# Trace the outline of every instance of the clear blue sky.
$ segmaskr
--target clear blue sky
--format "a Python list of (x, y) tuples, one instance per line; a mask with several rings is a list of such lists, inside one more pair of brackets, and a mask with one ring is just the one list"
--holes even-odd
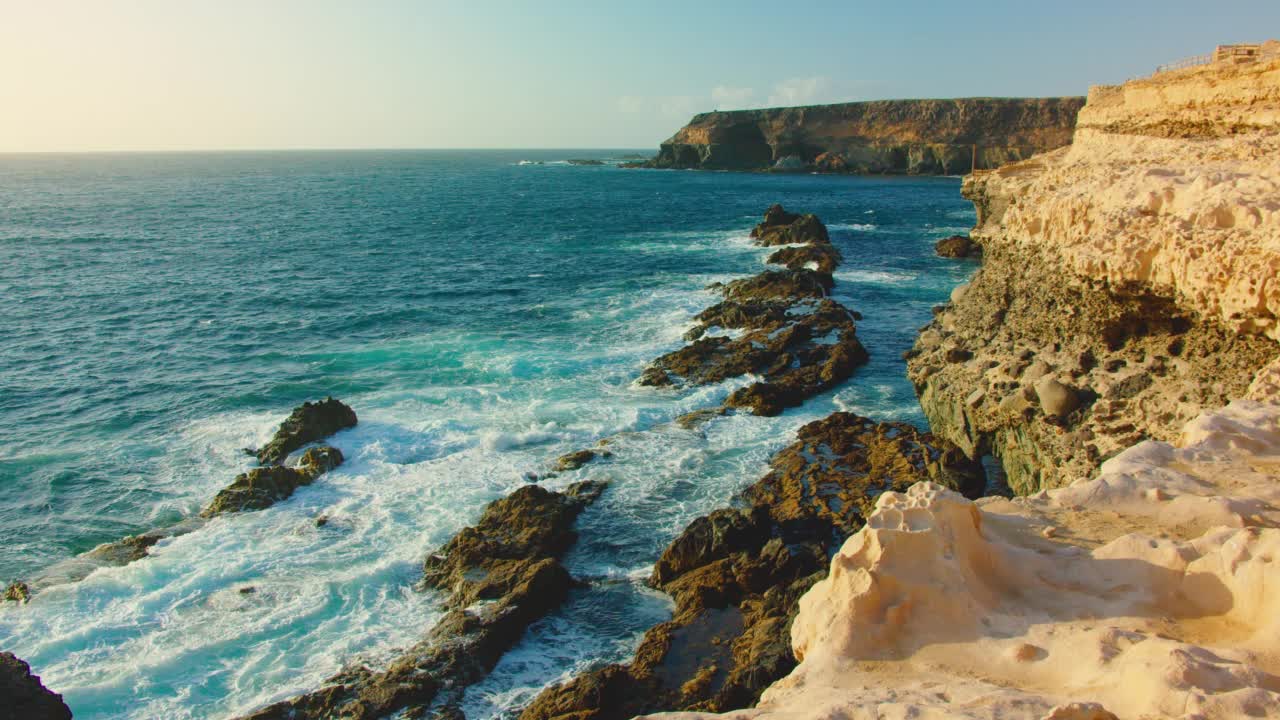
[(1256, 41), (1280, 35), (1280, 1), (966, 2), (641, 2), (462, 2), (398, 0), (0, 0), (0, 151), (370, 147), (654, 147), (699, 110), (887, 98), (1084, 94), (1090, 84), (1112, 83), (1149, 72), (1159, 63), (1209, 51), (1217, 43)]

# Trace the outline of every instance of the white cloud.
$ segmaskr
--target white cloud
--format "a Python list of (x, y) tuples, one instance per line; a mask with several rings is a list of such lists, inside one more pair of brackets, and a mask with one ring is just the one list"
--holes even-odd
[(680, 117), (687, 119), (696, 113), (707, 110), (707, 101), (699, 97), (683, 95), (665, 96), (656, 99), (658, 109), (664, 115)]
[(717, 86), (711, 90), (711, 97), (715, 108), (722, 110), (742, 109), (753, 106), (755, 92), (753, 88), (739, 88), (724, 86)]
[(641, 97), (628, 95), (617, 98), (616, 105), (619, 112), (631, 114), (638, 113), (644, 111), (649, 103), (645, 98)]
[(776, 107), (815, 104), (823, 93), (827, 86), (827, 79), (823, 77), (811, 77), (807, 78), (794, 78), (778, 83), (774, 88), (766, 103), (767, 107)]

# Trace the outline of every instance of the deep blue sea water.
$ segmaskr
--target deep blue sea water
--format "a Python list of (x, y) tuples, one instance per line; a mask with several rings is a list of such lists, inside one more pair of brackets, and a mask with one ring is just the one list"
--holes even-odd
[[(612, 480), (610, 491), (580, 519), (581, 541), (566, 561), (573, 573), (594, 579), (561, 613), (535, 626), (488, 680), (468, 692), (465, 710), (472, 720), (508, 714), (544, 686), (593, 662), (625, 660), (644, 629), (670, 612), (668, 602), (641, 584), (661, 549), (691, 519), (731, 500), (803, 423), (843, 408), (875, 417), (923, 422), (900, 357), (930, 313), (974, 267), (933, 257), (932, 242), (973, 225), (955, 178), (876, 178), (630, 170), (555, 162), (571, 157), (618, 157), (622, 151), (392, 151), (180, 154), (0, 155), (0, 577), (28, 578), (94, 545), (187, 518), (252, 462), (240, 449), (262, 443), (294, 405), (331, 394), (354, 406), (361, 424), (333, 438), (348, 463), (269, 510), (220, 518), (193, 534), (162, 543), (143, 561), (44, 590), (29, 605), (0, 607), (0, 648), (22, 656), (81, 718), (221, 718), (313, 687), (351, 660), (379, 663), (422, 636), (437, 615), (433, 596), (411, 591), (424, 555), (560, 454), (614, 435), (614, 459), (548, 482), (553, 489), (588, 476)], [(775, 419), (730, 415), (691, 432), (666, 424), (680, 413), (717, 403), (739, 383), (681, 392), (632, 385), (646, 361), (679, 345), (693, 313), (715, 301), (706, 284), (760, 271), (767, 251), (751, 246), (746, 233), (773, 202), (821, 215), (845, 256), (834, 296), (865, 316), (858, 330), (873, 359), (845, 385)]]

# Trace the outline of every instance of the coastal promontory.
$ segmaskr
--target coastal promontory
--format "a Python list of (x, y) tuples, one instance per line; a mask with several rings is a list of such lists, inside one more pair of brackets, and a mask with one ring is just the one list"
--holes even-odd
[(699, 114), (660, 146), (659, 153), (645, 165), (654, 168), (803, 171), (858, 174), (962, 174), (976, 168), (991, 168), (1069, 144), (1084, 97), (1053, 98), (973, 98), (917, 100), (888, 100), (752, 110), (717, 111)]

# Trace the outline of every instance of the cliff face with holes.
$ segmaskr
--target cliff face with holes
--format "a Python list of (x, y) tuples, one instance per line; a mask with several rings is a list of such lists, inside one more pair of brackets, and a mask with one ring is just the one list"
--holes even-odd
[(1069, 144), (1083, 97), (1060, 98), (973, 98), (942, 100), (894, 100), (758, 110), (701, 113), (660, 147), (659, 153), (648, 165), (661, 168), (810, 170), (855, 173), (958, 174), (970, 171), (975, 144), (979, 167), (993, 167)]
[(993, 454), (1000, 459), (1016, 492), (1029, 493), (1089, 476), (1104, 459), (1145, 438), (1172, 441), (1184, 423), (1241, 395), (1260, 368), (1275, 356), (1280, 329), (1280, 85), (1280, 60), (1236, 66), (1205, 66), (1091, 90), (1071, 147), (967, 178), (962, 192), (975, 203), (980, 221), (971, 236), (984, 247), (984, 267), (919, 337), (909, 369), (934, 431), (958, 443), (973, 455)]
[(978, 206), (983, 267), (922, 332), (908, 365), (934, 429), (978, 454), (995, 453), (1024, 497), (968, 500), (928, 482), (879, 496), (864, 528), (846, 541), (830, 562), (830, 573), (803, 597), (790, 637), (799, 666), (764, 693), (757, 707), (729, 714), (736, 720), (876, 719), (1092, 720), (1280, 718), (1280, 417), (1280, 289), (1280, 59), (1186, 69), (1091, 92), (1073, 146), (967, 179), (963, 190)]

